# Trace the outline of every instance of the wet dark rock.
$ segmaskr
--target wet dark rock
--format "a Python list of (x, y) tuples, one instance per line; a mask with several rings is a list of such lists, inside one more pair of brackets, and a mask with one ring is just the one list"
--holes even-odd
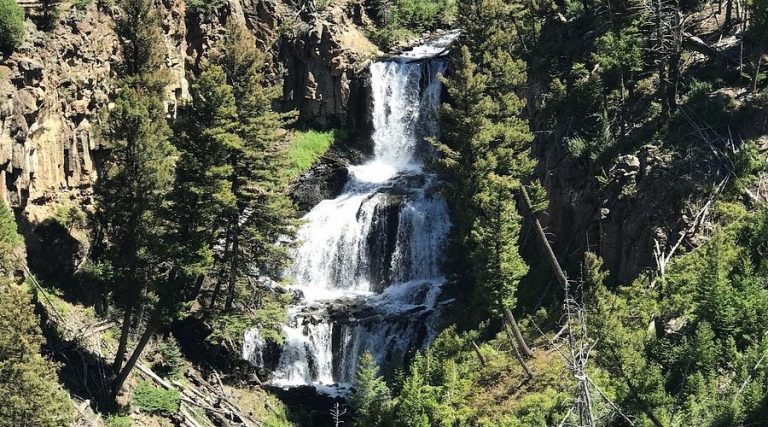
[(304, 173), (292, 184), (290, 193), (300, 215), (302, 215), (307, 212), (314, 206), (324, 199), (330, 199), (335, 197), (340, 193), (348, 179), (348, 171), (345, 164), (336, 160), (323, 159), (308, 171)]
[(369, 252), (367, 258), (370, 262), (371, 291), (380, 292), (391, 282), (391, 272), (392, 258), (396, 248), (399, 220), (399, 215), (402, 204), (402, 198), (391, 195), (385, 195), (385, 202), (377, 205), (374, 214), (374, 219), (367, 237)]

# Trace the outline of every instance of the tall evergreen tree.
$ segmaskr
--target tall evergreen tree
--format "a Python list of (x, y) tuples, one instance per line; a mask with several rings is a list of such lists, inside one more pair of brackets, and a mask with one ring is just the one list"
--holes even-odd
[(124, 83), (137, 88), (159, 93), (164, 89), (168, 82), (168, 76), (165, 66), (165, 57), (164, 40), (162, 30), (162, 20), (155, 7), (153, 0), (121, 0), (122, 11), (116, 22), (116, 31), (119, 37), (123, 56), (122, 67), (122, 75)]
[[(120, 336), (113, 366), (118, 375), (113, 386), (113, 393), (117, 393), (147, 342), (159, 314), (159, 306), (154, 304), (158, 280), (167, 275), (167, 261), (162, 237), (167, 227), (163, 217), (163, 208), (170, 185), (173, 181), (176, 152), (169, 140), (171, 132), (165, 119), (166, 111), (160, 94), (167, 82), (164, 66), (164, 46), (160, 19), (152, 0), (124, 0), (121, 4), (123, 11), (116, 21), (116, 28), (122, 47), (123, 61), (122, 65), (123, 85), (103, 132), (109, 151), (102, 174), (95, 188), (97, 204), (96, 215), (104, 260), (112, 266), (116, 301), (123, 310)], [(128, 347), (129, 335), (136, 320), (144, 314), (145, 308), (152, 307), (153, 315), (127, 366), (123, 366)]]
[(55, 365), (40, 354), (40, 348), (44, 341), (39, 325), (39, 319), (35, 314), (29, 293), (6, 278), (0, 278), (0, 403), (0, 426), (27, 426), (56, 427), (70, 424), (74, 418), (74, 408), (66, 393), (59, 384)]
[(221, 66), (205, 63), (199, 75), (194, 79), (191, 89), (192, 103), (182, 108), (174, 142), (181, 153), (177, 168), (175, 185), (171, 197), (172, 205), (169, 209), (169, 220), (173, 225), (169, 251), (174, 254), (179, 279), (194, 282), (194, 286), (190, 289), (190, 297), (195, 297), (213, 263), (213, 251), (216, 241), (225, 225), (225, 213), (235, 209), (235, 199), (232, 193), (229, 178), (233, 172), (229, 161), (231, 148), (242, 146), (242, 140), (237, 134), (238, 118), (234, 95)]
[(515, 295), (518, 283), (528, 270), (517, 249), (520, 229), (521, 219), (516, 209), (509, 177), (503, 178), (491, 173), (483, 189), (476, 197), (476, 203), (483, 212), (482, 217), (476, 221), (472, 230), (472, 238), (479, 248), (473, 258), (476, 264), (479, 300), (485, 301), (490, 310), (499, 316), (505, 307), (514, 307), (516, 302)]
[(446, 81), (449, 103), (443, 107), (443, 132), (437, 147), (441, 157), (436, 165), (447, 181), (451, 191), (446, 192), (452, 209), (453, 228), (452, 233), (454, 256), (449, 264), (454, 278), (476, 289), (477, 302), (489, 303), (479, 305), (500, 314), (502, 307), (512, 305), (518, 282), (528, 269), (519, 255), (517, 245), (520, 217), (515, 213), (514, 192), (530, 176), (534, 165), (529, 148), (532, 138), (522, 114), (524, 103), (516, 94), (525, 80), (524, 63), (513, 58), (515, 51), (515, 32), (500, 23), (514, 12), (503, 2), (494, 0), (459, 2), (459, 20), (463, 29), (454, 63), (456, 67), (454, 75)]
[(27, 426), (56, 427), (73, 422), (74, 409), (66, 393), (58, 383), (55, 364), (44, 358), (40, 353), (41, 346), (45, 341), (40, 330), (39, 319), (35, 314), (30, 295), (20, 286), (13, 283), (9, 276), (22, 260), (19, 256), (23, 242), (16, 230), (16, 225), (9, 209), (0, 200), (0, 426)]
[(390, 391), (382, 377), (378, 375), (379, 368), (370, 352), (365, 352), (361, 357), (358, 364), (352, 391), (349, 402), (352, 409), (355, 421), (355, 425), (373, 427), (381, 424), (386, 416), (386, 407), (390, 399)]
[(105, 135), (109, 142), (110, 154), (99, 182), (95, 189), (97, 204), (97, 216), (102, 226), (102, 234), (107, 245), (105, 255), (113, 266), (117, 288), (117, 298), (124, 311), (119, 347), (115, 357), (114, 368), (118, 371), (122, 366), (131, 326), (137, 309), (145, 304), (146, 291), (160, 273), (159, 261), (163, 243), (158, 240), (163, 228), (161, 211), (166, 195), (172, 182), (176, 153), (169, 141), (170, 130), (164, 118), (164, 107), (157, 97), (140, 93), (133, 89), (127, 88), (122, 91), (108, 120)]
[(277, 113), (271, 106), (279, 95), (279, 87), (263, 85), (264, 56), (257, 49), (253, 37), (239, 24), (230, 22), (221, 54), (215, 59), (222, 67), (235, 96), (238, 123), (234, 133), (240, 137), (240, 143), (227, 147), (228, 183), (234, 202), (224, 213), (223, 247), (217, 259), (218, 279), (210, 304), (215, 305), (220, 291), (224, 286), (226, 290), (224, 310), (232, 310), (237, 294), (238, 284), (256, 275), (278, 278), (289, 260), (287, 246), (278, 242), (281, 238), (291, 236), (295, 224), (292, 204), (285, 191), (287, 184), (281, 171), (286, 164), (285, 150), (287, 134), (283, 127), (293, 115)]
[(16, 229), (16, 223), (13, 214), (10, 209), (6, 206), (4, 201), (0, 200), (0, 276), (4, 277), (10, 275), (21, 259), (22, 238), (18, 233)]

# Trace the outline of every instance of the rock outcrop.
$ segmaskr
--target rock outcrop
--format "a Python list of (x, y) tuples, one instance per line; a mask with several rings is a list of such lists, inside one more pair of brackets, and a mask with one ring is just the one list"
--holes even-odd
[(9, 58), (3, 61), (2, 80), (0, 84), (0, 176), (0, 198), (15, 206), (24, 206), (28, 200), (44, 197), (47, 193), (87, 188), (95, 179), (95, 159), (93, 151), (98, 149), (93, 132), (108, 108), (113, 87), (114, 67), (119, 49), (116, 37), (112, 29), (112, 20), (108, 15), (71, 10), (52, 32), (40, 32), (28, 20), (27, 27), (27, 41)]
[[(628, 283), (644, 271), (656, 271), (655, 253), (657, 242), (661, 251), (667, 253), (685, 233), (683, 248), (697, 246), (712, 224), (699, 215), (720, 180), (725, 176), (721, 159), (705, 144), (694, 144), (684, 151), (664, 146), (657, 141), (650, 141), (632, 152), (618, 157), (600, 171), (591, 170), (587, 160), (574, 158), (567, 146), (567, 142), (557, 137), (551, 132), (536, 132), (538, 136), (534, 144), (534, 155), (539, 161), (539, 177), (549, 194), (549, 209), (540, 219), (550, 233), (554, 235), (555, 250), (573, 274), (577, 273), (584, 252), (588, 250), (601, 255), (610, 274), (609, 279), (615, 283)], [(766, 123), (767, 114), (765, 110), (743, 111), (739, 126), (734, 125), (733, 132), (746, 140), (759, 137), (765, 130), (754, 123)], [(737, 102), (734, 94), (728, 102)]]
[(302, 124), (321, 128), (340, 127), (363, 129), (368, 127), (370, 96), (367, 90), (367, 77), (364, 71), (370, 59), (378, 53), (378, 49), (366, 38), (359, 24), (364, 28), (368, 22), (359, 4), (352, 4), (347, 8), (336, 6), (309, 22), (297, 25), (295, 37), (287, 37), (280, 49), (280, 58), (285, 65), (283, 108), (298, 110)]
[[(39, 222), (51, 215), (52, 210), (44, 207), (63, 199), (73, 199), (87, 203), (105, 151), (98, 139), (98, 128), (106, 117), (115, 94), (121, 54), (118, 38), (114, 30), (114, 17), (121, 12), (117, 9), (103, 10), (93, 3), (84, 10), (73, 8), (66, 9), (52, 31), (41, 31), (28, 19), (26, 42), (11, 55), (0, 59), (0, 199), (14, 207), (24, 208), (30, 222)], [(178, 104), (189, 100), (188, 73), (195, 71), (198, 64), (223, 38), (225, 21), (234, 19), (244, 23), (255, 36), (260, 47), (271, 52), (271, 71), (267, 77), (275, 83), (284, 82), (283, 108), (299, 110), (299, 126), (327, 127), (331, 126), (364, 128), (367, 119), (366, 62), (378, 50), (365, 38), (362, 28), (369, 24), (360, 3), (335, 6), (322, 12), (313, 12), (313, 2), (286, 0), (230, 0), (222, 10), (206, 13), (187, 9), (183, 0), (155, 0), (161, 15), (167, 53), (166, 62), (172, 78), (166, 96), (169, 118), (174, 119)]]
[[(2, 73), (0, 83), (0, 198), (12, 206), (25, 207), (30, 203), (41, 205), (57, 200), (65, 193), (77, 193), (78, 197), (87, 197), (96, 178), (102, 148), (97, 137), (97, 129), (106, 116), (116, 89), (117, 67), (120, 61), (120, 50), (112, 12), (99, 11), (94, 4), (86, 10), (68, 9), (51, 31), (41, 31), (27, 20), (27, 40), (17, 51), (2, 61)], [(188, 86), (185, 76), (185, 42), (184, 7), (181, 1), (171, 0), (159, 5), (162, 14), (167, 52), (166, 60), (171, 76), (171, 83), (167, 89), (167, 101), (170, 115), (175, 114), (175, 106), (188, 97)], [(34, 206), (29, 208), (33, 220), (37, 220)]]

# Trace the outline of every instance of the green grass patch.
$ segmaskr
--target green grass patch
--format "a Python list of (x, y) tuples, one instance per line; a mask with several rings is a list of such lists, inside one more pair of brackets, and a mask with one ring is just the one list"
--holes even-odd
[(132, 427), (132, 422), (130, 417), (123, 415), (113, 415), (106, 419), (106, 427)]
[(288, 150), (288, 156), (290, 160), (289, 168), (287, 172), (289, 179), (293, 179), (312, 166), (322, 155), (326, 153), (333, 143), (346, 138), (345, 132), (338, 130), (320, 131), (310, 130), (304, 131), (295, 131), (293, 142)]
[(155, 387), (147, 381), (142, 381), (135, 387), (133, 395), (133, 402), (140, 411), (151, 414), (166, 415), (166, 416), (175, 414), (179, 411), (180, 401), (180, 393), (176, 390), (166, 390)]

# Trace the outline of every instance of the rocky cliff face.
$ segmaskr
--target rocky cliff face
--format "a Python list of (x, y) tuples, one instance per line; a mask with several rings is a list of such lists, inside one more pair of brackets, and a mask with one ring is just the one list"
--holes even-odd
[[(712, 226), (712, 205), (707, 203), (727, 173), (721, 158), (705, 143), (695, 141), (683, 148), (666, 146), (662, 141), (649, 141), (640, 147), (618, 157), (600, 171), (591, 170), (586, 160), (573, 158), (564, 138), (544, 127), (537, 128), (534, 118), (534, 131), (538, 130), (533, 152), (539, 163), (538, 174), (549, 195), (549, 209), (540, 219), (553, 235), (553, 245), (573, 276), (577, 275), (584, 251), (592, 251), (601, 256), (610, 272), (611, 282), (627, 283), (633, 280), (642, 272), (656, 269), (655, 247), (666, 254), (682, 238), (680, 249), (699, 246)], [(761, 141), (763, 156), (768, 150), (766, 139), (768, 113), (762, 108), (741, 108), (744, 99), (731, 91), (721, 91), (710, 96), (710, 102), (740, 108), (739, 120), (731, 123), (731, 132), (746, 141), (752, 139)], [(529, 99), (529, 105), (535, 113), (538, 103)], [(528, 87), (541, 87), (533, 82)]]
[[(85, 10), (65, 9), (54, 30), (43, 32), (28, 19), (26, 42), (13, 54), (0, 60), (0, 199), (23, 210), (33, 224), (52, 214), (51, 203), (69, 198), (88, 204), (92, 185), (97, 178), (101, 156), (105, 153), (98, 139), (98, 128), (106, 116), (116, 89), (117, 67), (120, 62), (120, 48), (114, 29), (114, 18), (119, 10), (100, 10), (93, 4)], [(301, 126), (330, 127), (363, 126), (367, 111), (364, 73), (366, 60), (378, 51), (365, 37), (361, 28), (368, 24), (361, 5), (354, 3), (339, 5), (321, 12), (314, 11), (314, 3), (301, 0), (231, 0), (222, 10), (207, 14), (185, 8), (184, 0), (157, 0), (157, 6), (163, 16), (167, 61), (172, 77), (166, 96), (169, 118), (174, 118), (177, 104), (189, 99), (187, 76), (223, 37), (225, 21), (232, 19), (245, 23), (262, 47), (272, 53), (270, 80), (284, 83), (283, 108), (299, 110)]]
[[(97, 129), (106, 116), (115, 91), (116, 71), (120, 56), (119, 44), (114, 29), (114, 11), (100, 11), (94, 6), (84, 11), (73, 9), (66, 10), (52, 31), (39, 31), (31, 21), (27, 20), (27, 40), (17, 51), (2, 61), (0, 124), (0, 198), (11, 205), (25, 208), (33, 222), (46, 215), (46, 209), (39, 208), (51, 202), (67, 197), (87, 200), (97, 175), (102, 148), (97, 137)], [(185, 28), (183, 3), (175, 1), (160, 5), (166, 37), (167, 61), (172, 77), (166, 98), (170, 115), (175, 114), (175, 106), (189, 96), (185, 74)]]
[(111, 28), (112, 20), (108, 15), (71, 11), (52, 32), (46, 33), (37, 30), (32, 23), (27, 22), (27, 40), (20, 49), (2, 62), (0, 122), (0, 197), (14, 206), (23, 206), (31, 199), (54, 197), (53, 193), (87, 188), (94, 182), (97, 144), (92, 131), (108, 108), (113, 87), (114, 67), (118, 52), (117, 40)]
[(366, 89), (365, 71), (369, 59), (379, 51), (365, 36), (361, 29), (370, 24), (363, 11), (361, 4), (352, 4), (347, 7), (337, 6), (306, 23), (297, 25), (295, 37), (287, 38), (280, 49), (280, 57), (286, 68), (283, 103), (286, 109), (296, 109), (303, 123), (322, 128), (335, 127), (366, 128), (369, 100)]

